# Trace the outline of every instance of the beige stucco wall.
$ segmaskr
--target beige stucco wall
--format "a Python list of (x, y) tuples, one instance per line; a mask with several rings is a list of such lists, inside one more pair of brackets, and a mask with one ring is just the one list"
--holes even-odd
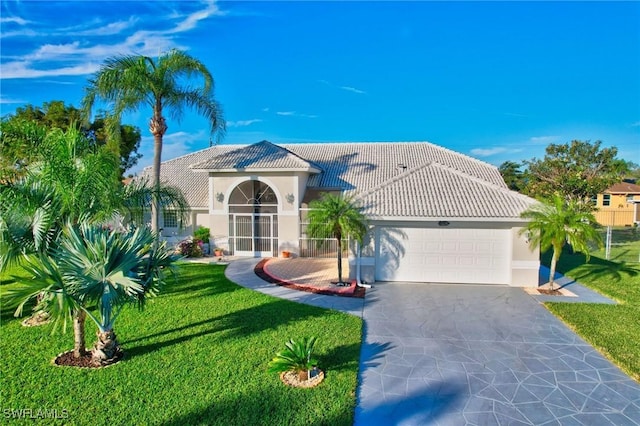
[(210, 173), (208, 192), (210, 197), (209, 204), (209, 211), (206, 219), (202, 218), (202, 226), (208, 226), (211, 230), (212, 245), (229, 249), (229, 217), (228, 200), (233, 190), (241, 183), (248, 180), (257, 180), (263, 182), (271, 187), (277, 197), (278, 203), (278, 251), (287, 250), (297, 254), (298, 248), (299, 216), (298, 210), (299, 204), (303, 198), (309, 173), (293, 172), (262, 172), (258, 175), (254, 173)]

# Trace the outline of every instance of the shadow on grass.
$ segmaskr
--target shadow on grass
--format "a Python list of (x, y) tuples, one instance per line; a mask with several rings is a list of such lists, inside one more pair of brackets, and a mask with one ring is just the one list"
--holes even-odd
[(312, 396), (305, 396), (320, 389), (285, 389), (281, 391), (274, 391), (266, 387), (241, 394), (231, 391), (217, 395), (216, 402), (185, 414), (160, 423), (165, 426), (202, 425), (220, 425), (229, 426), (262, 425), (269, 426), (276, 425), (349, 426), (353, 425), (353, 408), (338, 404), (332, 406), (333, 401), (326, 399), (312, 404), (309, 400)]
[[(607, 260), (595, 256), (591, 256), (588, 262), (585, 254), (579, 253), (563, 254), (557, 266), (557, 270), (563, 274), (568, 274), (576, 280), (588, 278), (593, 279), (600, 279), (604, 278), (619, 281), (625, 278), (635, 277), (640, 274), (640, 267), (631, 265), (624, 261), (618, 262)], [(545, 253), (542, 258), (543, 264), (549, 265), (550, 253)]]
[[(141, 355), (166, 347), (175, 345), (201, 337), (213, 335), (224, 332), (224, 339), (240, 338), (254, 333), (258, 333), (268, 329), (274, 329), (280, 326), (306, 319), (326, 315), (326, 310), (309, 306), (300, 305), (284, 300), (274, 300), (274, 301), (253, 307), (234, 311), (225, 315), (188, 324), (163, 332), (126, 342), (121, 342), (125, 348), (127, 357), (133, 357)], [(128, 343), (154, 337), (166, 336), (178, 334), (175, 338), (132, 347), (128, 347)], [(184, 334), (190, 329), (190, 333)]]

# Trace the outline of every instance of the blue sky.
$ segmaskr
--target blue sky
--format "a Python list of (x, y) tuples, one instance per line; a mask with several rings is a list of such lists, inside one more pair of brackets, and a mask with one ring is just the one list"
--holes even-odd
[[(288, 2), (147, 2), (25, 1), (1, 1), (0, 18), (0, 108), (3, 116), (23, 104), (60, 100), (79, 107), (86, 81), (107, 57), (130, 53), (152, 56), (172, 48), (184, 49), (204, 62), (216, 78), (216, 98), (222, 103), (229, 129), (223, 143), (253, 143), (265, 139), (275, 142), (391, 141), (429, 141), (497, 165), (507, 160), (517, 161), (543, 156), (545, 145), (578, 139), (618, 146), (621, 158), (640, 163), (640, 2)], [(210, 146), (206, 122), (188, 111), (181, 122), (170, 121), (162, 158), (167, 159)], [(123, 121), (141, 127), (143, 157), (135, 171), (151, 163), (153, 143), (146, 125), (151, 110), (143, 109)]]

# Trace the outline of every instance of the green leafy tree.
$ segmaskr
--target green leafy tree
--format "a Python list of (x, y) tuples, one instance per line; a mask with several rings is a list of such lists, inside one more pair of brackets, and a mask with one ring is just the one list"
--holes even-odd
[(127, 170), (135, 165), (141, 156), (138, 152), (141, 137), (140, 130), (136, 127), (129, 125), (119, 125), (120, 132), (117, 138), (110, 139), (106, 130), (107, 122), (104, 112), (99, 113), (93, 122), (84, 122), (80, 110), (70, 105), (65, 105), (63, 101), (51, 101), (39, 106), (27, 105), (17, 108), (14, 114), (3, 117), (0, 123), (0, 166), (6, 173), (15, 174), (38, 155), (43, 135), (55, 128), (65, 131), (72, 126), (86, 135), (91, 143), (101, 146), (108, 146), (110, 150), (120, 158), (120, 167), (122, 175)]
[(568, 144), (550, 144), (546, 149), (546, 154), (543, 160), (533, 159), (526, 162), (528, 169), (526, 175), (527, 183), (526, 192), (530, 195), (540, 199), (550, 199), (557, 194), (561, 195), (568, 200), (574, 200), (580, 203), (581, 207), (587, 206), (592, 196), (602, 192), (614, 183), (621, 181), (627, 170), (627, 163), (617, 158), (617, 147), (601, 148), (601, 141), (593, 143), (575, 140)]
[(84, 318), (89, 317), (97, 326), (97, 339), (92, 350), (92, 363), (97, 366), (110, 364), (121, 358), (123, 352), (117, 341), (114, 326), (116, 320), (125, 304), (133, 303), (142, 308), (147, 297), (158, 293), (174, 260), (164, 245), (154, 249), (154, 236), (148, 228), (138, 228), (127, 233), (122, 233), (115, 230), (107, 230), (101, 226), (83, 223), (78, 226), (69, 224), (63, 231), (56, 247), (37, 257), (32, 257), (23, 267), (31, 275), (27, 278), (15, 277), (23, 286), (11, 293), (10, 297), (19, 297), (22, 301), (15, 313), (20, 316), (26, 302), (41, 295), (36, 308), (39, 313), (44, 313), (63, 329), (69, 319), (74, 321), (74, 353), (79, 357), (84, 355), (85, 346)]
[(510, 189), (516, 191), (520, 191), (525, 187), (524, 175), (521, 170), (522, 164), (520, 163), (510, 161), (506, 161), (499, 166), (499, 171), (505, 182)]
[[(108, 59), (89, 82), (83, 102), (83, 110), (88, 115), (96, 101), (101, 100), (111, 106), (108, 116), (114, 119), (108, 127), (113, 133), (113, 123), (119, 123), (123, 113), (136, 111), (145, 106), (152, 110), (149, 128), (154, 138), (154, 155), (152, 175), (154, 189), (160, 187), (160, 173), (163, 138), (168, 128), (164, 114), (167, 109), (173, 118), (180, 119), (186, 106), (193, 109), (209, 120), (211, 132), (223, 135), (225, 127), (221, 107), (215, 99), (213, 90), (214, 82), (211, 74), (202, 62), (179, 50), (172, 50), (159, 56), (157, 61), (145, 56), (122, 56)], [(159, 201), (154, 193), (152, 200), (152, 230), (157, 231), (159, 220)], [(200, 78), (203, 84), (196, 88), (185, 85), (186, 80), (193, 77)]]
[(521, 217), (529, 220), (526, 226), (520, 233), (528, 233), (531, 246), (539, 246), (543, 252), (551, 248), (553, 252), (550, 267), (549, 285), (553, 290), (556, 266), (565, 244), (570, 244), (574, 250), (584, 253), (589, 260), (589, 243), (594, 243), (602, 247), (601, 237), (597, 230), (597, 224), (593, 215), (589, 212), (585, 212), (576, 200), (567, 200), (559, 195), (555, 195), (550, 203), (538, 203), (523, 212)]
[(350, 238), (361, 244), (368, 231), (368, 223), (360, 208), (356, 205), (354, 201), (341, 195), (334, 195), (329, 193), (325, 193), (320, 200), (315, 200), (310, 203), (310, 210), (308, 214), (309, 224), (307, 228), (307, 233), (313, 238), (335, 238), (337, 242), (338, 280), (338, 284), (344, 284), (342, 277), (342, 242), (343, 238)]

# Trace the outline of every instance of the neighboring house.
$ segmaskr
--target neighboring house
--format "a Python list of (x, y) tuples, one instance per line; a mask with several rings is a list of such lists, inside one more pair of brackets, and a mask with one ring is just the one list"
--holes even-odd
[[(538, 286), (539, 250), (529, 248), (527, 234), (519, 234), (525, 223), (519, 215), (536, 201), (508, 189), (496, 167), (430, 143), (342, 143), (277, 145), (264, 141), (250, 146), (228, 145), (216, 146), (164, 162), (161, 169), (163, 182), (180, 187), (191, 207), (190, 224), (181, 232), (173, 213), (165, 212), (163, 235), (176, 238), (189, 234), (198, 226), (210, 227), (213, 244), (236, 256), (273, 257), (286, 250), (303, 255), (308, 243), (305, 233), (305, 220), (308, 203), (325, 192), (343, 193), (361, 203), (370, 221), (371, 231), (362, 249), (362, 279), (367, 282), (380, 281), (504, 284), (515, 286)], [(355, 276), (353, 254), (350, 259), (351, 277)]]
[(597, 210), (595, 213), (595, 217), (600, 224), (606, 226), (631, 226), (635, 223), (640, 223), (640, 185), (625, 182), (621, 182), (613, 185), (602, 193), (592, 198)]

